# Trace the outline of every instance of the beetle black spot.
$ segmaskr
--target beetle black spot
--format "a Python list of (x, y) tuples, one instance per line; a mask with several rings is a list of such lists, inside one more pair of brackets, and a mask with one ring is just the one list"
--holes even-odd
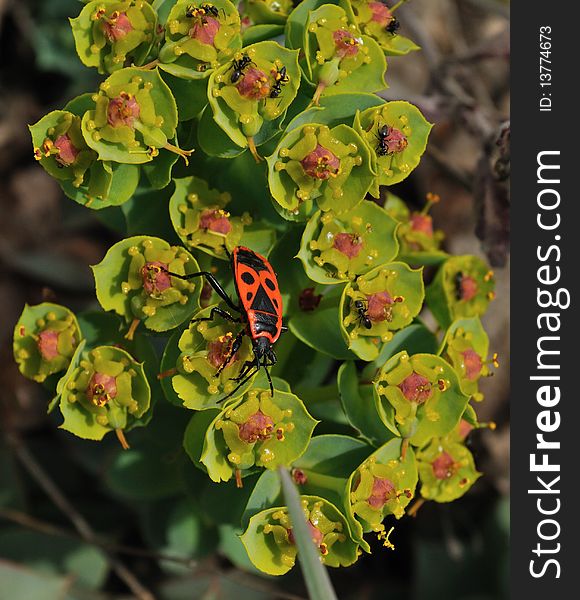
[(249, 301), (251, 300), (253, 295), (252, 292), (248, 292), (246, 296), (246, 300)]
[(275, 284), (270, 278), (266, 278), (265, 281), (265, 285), (272, 291), (274, 291), (276, 288)]
[(277, 308), (279, 307), (278, 305), (278, 301), (274, 298), (271, 299), (275, 307)]
[(252, 275), (252, 274), (248, 272), (244, 272), (241, 276), (242, 281), (247, 284), (250, 285), (254, 283), (255, 279)]

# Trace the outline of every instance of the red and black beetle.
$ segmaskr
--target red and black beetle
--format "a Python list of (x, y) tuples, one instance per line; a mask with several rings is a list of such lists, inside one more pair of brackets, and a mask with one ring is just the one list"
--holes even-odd
[(168, 272), (171, 276), (186, 279), (203, 276), (229, 308), (240, 315), (236, 316), (218, 307), (212, 308), (209, 317), (196, 319), (192, 322), (213, 320), (217, 314), (228, 321), (247, 324), (235, 337), (224, 361), (218, 370), (218, 374), (226, 367), (241, 346), (243, 336), (248, 335), (252, 341), (254, 361), (246, 361), (241, 370), (239, 376), (234, 380), (240, 383), (226, 398), (233, 394), (263, 367), (266, 372), (270, 386), (270, 391), (273, 396), (273, 385), (268, 368), (276, 364), (277, 360), (273, 347), (282, 332), (288, 330), (282, 324), (282, 300), (278, 285), (277, 278), (272, 266), (266, 258), (246, 247), (240, 246), (234, 248), (230, 258), (236, 292), (240, 304), (235, 303), (211, 273), (204, 271), (193, 273), (186, 276)]

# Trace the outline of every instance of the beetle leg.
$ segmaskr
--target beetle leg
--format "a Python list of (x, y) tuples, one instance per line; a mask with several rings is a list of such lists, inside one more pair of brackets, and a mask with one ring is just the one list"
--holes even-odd
[(216, 378), (226, 368), (234, 356), (240, 348), (242, 344), (242, 339), (246, 331), (241, 330), (234, 339), (232, 344), (227, 354), (226, 358), (222, 364), (218, 369), (216, 373)]
[(197, 277), (205, 277), (206, 280), (227, 305), (233, 310), (237, 312), (241, 312), (240, 307), (235, 304), (221, 285), (211, 273), (204, 271), (183, 275), (177, 274), (169, 271), (165, 271), (171, 276), (184, 280), (188, 280)]
[[(259, 367), (257, 367), (251, 372), (249, 372), (247, 376), (228, 394), (225, 397), (218, 401), (218, 402), (222, 402), (230, 397), (237, 392), (237, 390), (241, 388), (245, 383), (259, 371)], [(254, 367), (255, 367), (255, 363), (251, 363)]]
[(218, 307), (213, 307), (210, 312), (210, 317), (202, 317), (190, 320), (190, 323), (194, 323), (206, 321), (213, 321), (216, 314), (220, 316), (226, 320), (237, 323), (241, 323), (242, 319), (239, 317), (235, 317), (226, 311)]
[(235, 381), (239, 381), (245, 377), (248, 372), (249, 371), (253, 368), (257, 367), (255, 359), (254, 361), (246, 361), (242, 367), (242, 368), (239, 375), (235, 378), (231, 378), (231, 380)]

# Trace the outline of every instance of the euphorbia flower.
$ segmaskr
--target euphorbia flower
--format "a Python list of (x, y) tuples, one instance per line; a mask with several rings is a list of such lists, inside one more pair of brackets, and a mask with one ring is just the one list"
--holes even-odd
[(382, 522), (386, 515), (392, 514), (398, 519), (402, 517), (406, 507), (413, 495), (413, 490), (404, 487), (402, 480), (406, 473), (406, 467), (398, 460), (379, 462), (375, 456), (372, 456), (359, 467), (352, 478), (352, 484), (349, 497), (353, 512), (356, 517), (366, 522), (375, 531), (380, 531), (384, 529)]
[(241, 49), (240, 16), (232, 3), (226, 0), (216, 0), (210, 4), (217, 9), (217, 14), (212, 14), (205, 11), (202, 3), (196, 6), (191, 4), (191, 0), (178, 0), (170, 11), (165, 28), (165, 42), (159, 53), (159, 60), (170, 73), (177, 67), (176, 75), (188, 69), (194, 78), (207, 77), (207, 72), (232, 59), (237, 50)]
[(84, 137), (88, 145), (99, 153), (99, 159), (138, 164), (151, 161), (162, 148), (172, 151), (183, 157), (186, 161), (191, 152), (182, 150), (168, 141), (174, 137), (177, 124), (177, 108), (172, 93), (157, 71), (128, 68), (116, 72), (100, 85), (99, 92), (93, 97), (95, 101), (95, 110), (86, 112), (82, 123)]
[(445, 338), (445, 346), (443, 354), (454, 367), (460, 378), (462, 389), (477, 401), (483, 400), (483, 395), (479, 390), (478, 383), (481, 377), (485, 377), (492, 374), (490, 366), (499, 367), (497, 354), (493, 353), (491, 360), (487, 358), (489, 344), (487, 335), (478, 318), (473, 318), (457, 320), (449, 329)]
[(396, 17), (398, 4), (389, 8), (385, 3), (377, 1), (359, 0), (351, 0), (350, 5), (352, 8), (355, 21), (361, 31), (375, 39), (387, 56), (392, 55), (403, 55), (420, 48), (409, 39), (401, 35), (398, 28), (399, 23), (395, 20), (395, 27), (392, 26), (393, 21)]
[(371, 149), (377, 176), (375, 183), (371, 188), (370, 192), (375, 198), (379, 198), (379, 185), (385, 185), (390, 186), (403, 180), (416, 168), (426, 148), (428, 138), (432, 125), (426, 120), (417, 107), (407, 102), (401, 101), (390, 101), (379, 106), (366, 109), (355, 116), (355, 127), (363, 137)]
[(481, 475), (475, 468), (473, 457), (463, 443), (445, 438), (435, 438), (417, 454), (417, 458), (421, 485), (421, 496), (426, 499), (434, 500), (438, 502), (448, 502), (456, 499), (464, 495)]
[(81, 339), (81, 335), (77, 321), (73, 313), (63, 306), (49, 303), (34, 306), (26, 306), (14, 330), (14, 357), (22, 374), (28, 378), (38, 382), (43, 382), (48, 376), (66, 370)]
[[(327, 501), (311, 496), (301, 496), (301, 502), (310, 535), (320, 554), (322, 562), (330, 566), (337, 566), (341, 564), (351, 564), (350, 556), (354, 549), (347, 535), (348, 530), (344, 517), (331, 505)], [(267, 544), (272, 548), (275, 556), (271, 566), (262, 559), (249, 552), (250, 557), (263, 571), (273, 574), (283, 574), (294, 566), (297, 553), (294, 532), (291, 519), (286, 508), (267, 509), (251, 518), (249, 528), (242, 536), (242, 540), (247, 547), (255, 542), (250, 537), (257, 535), (265, 536), (268, 540)]]
[(215, 428), (222, 431), (225, 443), (230, 451), (227, 457), (231, 464), (242, 471), (254, 465), (265, 466), (276, 458), (277, 445), (285, 440), (286, 436), (294, 431), (295, 425), (292, 420), (292, 409), (280, 409), (276, 402), (271, 399), (269, 392), (252, 390), (246, 394), (246, 400), (240, 405), (225, 412), (222, 418), (216, 422)]
[[(349, 195), (351, 184), (349, 179), (355, 175), (365, 178), (369, 167), (366, 153), (361, 153), (361, 142), (353, 130), (345, 125), (340, 125), (331, 129), (324, 125), (307, 125), (292, 131), (283, 138), (277, 150), (269, 160), (271, 167), (269, 179), (272, 193), (275, 199), (287, 210), (294, 211), (297, 215), (304, 206), (312, 206), (312, 200), (316, 199), (320, 207), (327, 210), (344, 205), (351, 208), (363, 200), (356, 193)], [(371, 182), (372, 174), (368, 171), (368, 181)]]
[[(113, 310), (132, 323), (126, 337), (131, 340), (139, 322), (143, 321), (146, 327), (156, 331), (165, 331), (173, 328), (190, 316), (198, 306), (198, 298), (202, 283), (199, 279), (184, 280), (186, 274), (199, 271), (197, 263), (185, 249), (175, 246), (171, 246), (165, 241), (149, 236), (137, 236), (123, 240), (112, 247), (101, 263), (93, 267), (97, 286), (97, 298), (105, 310)], [(112, 263), (117, 276), (111, 281)]]
[(248, 213), (244, 213), (240, 216), (232, 216), (226, 208), (231, 201), (231, 194), (208, 188), (208, 183), (194, 176), (182, 179), (175, 179), (176, 189), (170, 201), (170, 214), (175, 230), (186, 247), (203, 251), (220, 258), (227, 258), (226, 249), (231, 253), (236, 246), (240, 243), (245, 227), (252, 223), (252, 219)]
[(485, 313), (489, 304), (495, 297), (494, 286), (495, 288), (494, 274), (483, 260), (475, 256), (454, 256), (449, 258), (441, 265), (433, 282), (427, 289), (427, 300), (433, 313), (440, 323), (445, 327), (449, 326), (452, 321), (459, 318), (479, 316)]
[(403, 437), (409, 438), (412, 444), (419, 446), (435, 436), (447, 435), (457, 424), (467, 405), (468, 397), (461, 390), (457, 376), (449, 364), (438, 356), (427, 354), (418, 354), (409, 356), (404, 350), (388, 360), (375, 380), (375, 389), (380, 401), (384, 397), (394, 410), (394, 419)]
[(353, 72), (364, 66), (370, 65), (371, 59), (369, 52), (369, 38), (364, 39), (355, 24), (349, 22), (343, 8), (333, 5), (324, 5), (310, 13), (309, 22), (307, 26), (309, 34), (309, 50), (306, 55), (317, 88), (313, 98), (313, 103), (318, 104), (320, 97), (326, 88), (333, 86)]
[(389, 197), (385, 205), (385, 210), (401, 223), (397, 232), (401, 247), (401, 253), (407, 255), (422, 252), (439, 252), (444, 235), (441, 230), (434, 230), (432, 217), (428, 213), (432, 206), (441, 200), (437, 194), (428, 193), (426, 204), (422, 211), (410, 211), (402, 200), (393, 196)]
[[(233, 379), (238, 376), (244, 363), (252, 358), (251, 344), (246, 335), (237, 353), (231, 354), (235, 333), (230, 323), (218, 321), (214, 323), (194, 321), (182, 335), (179, 342), (181, 353), (177, 363), (177, 373), (172, 379), (173, 388), (187, 407), (199, 406), (195, 402), (203, 402), (204, 398), (209, 401), (213, 397), (231, 392), (238, 385)], [(201, 317), (209, 315), (209, 308), (200, 313)]]
[(48, 173), (59, 180), (70, 180), (73, 186), (77, 188), (83, 184), (88, 170), (97, 157), (95, 153), (88, 147), (81, 133), (81, 121), (79, 117), (67, 111), (55, 111), (45, 116), (37, 123), (30, 128), (35, 146), (34, 151), (34, 156)]
[(72, 29), (78, 54), (85, 65), (99, 68), (99, 73), (111, 73), (124, 67), (125, 63), (129, 58), (134, 65), (141, 65), (147, 56), (154, 40), (157, 26), (157, 14), (149, 3), (142, 0), (126, 0), (105, 3), (99, 0), (94, 0), (87, 3), (77, 18), (71, 20)]
[[(253, 473), (256, 467), (274, 470), (283, 465), (288, 466), (305, 452), (317, 421), (312, 418), (299, 398), (290, 392), (284, 392), (275, 389), (272, 397), (270, 390), (261, 388), (247, 390), (246, 388), (229, 400), (229, 404), (220, 412), (206, 430), (203, 450), (199, 459), (206, 468), (210, 478), (216, 482), (227, 481), (234, 476), (238, 487), (242, 487), (244, 475)], [(201, 408), (212, 406), (209, 401), (204, 404), (196, 404)], [(209, 399), (214, 404), (221, 399), (215, 396)]]
[(123, 432), (133, 426), (149, 407), (150, 401), (150, 389), (142, 367), (126, 351), (110, 346), (101, 346), (85, 353), (79, 348), (81, 354), (78, 359), (78, 364), (74, 363), (59, 384), (60, 408), (64, 418), (63, 428), (81, 437), (92, 439), (100, 439), (109, 431), (114, 430), (124, 448), (128, 448)]
[[(304, 231), (299, 256), (303, 263), (310, 278), (320, 283), (339, 283), (346, 280), (353, 280), (357, 277), (369, 272), (374, 266), (391, 261), (397, 253), (398, 248), (395, 238), (396, 222), (374, 203), (364, 201), (347, 214), (337, 214), (331, 210), (316, 213), (311, 219)], [(385, 291), (383, 289), (372, 289), (369, 294)], [(364, 295), (361, 299), (367, 300)]]
[(256, 101), (265, 99), (269, 96), (271, 88), (269, 79), (265, 72), (257, 68), (249, 67), (244, 73), (236, 86), (240, 95), (245, 98)]
[[(424, 290), (421, 270), (413, 270), (403, 263), (396, 262), (379, 267), (359, 277), (345, 289), (343, 308), (344, 315), (342, 324), (350, 342), (362, 336), (364, 338), (379, 337), (384, 343), (392, 338), (393, 332), (409, 325), (421, 309), (424, 298)], [(363, 316), (369, 319), (366, 325)], [(369, 321), (371, 326), (367, 327)]]

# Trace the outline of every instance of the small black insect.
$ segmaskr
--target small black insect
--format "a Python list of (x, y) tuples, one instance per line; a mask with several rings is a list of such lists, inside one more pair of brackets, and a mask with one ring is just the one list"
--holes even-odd
[(386, 156), (392, 153), (388, 145), (388, 139), (391, 133), (391, 127), (386, 124), (378, 128), (378, 133), (377, 137), (378, 143), (376, 148), (376, 152), (377, 156)]
[(230, 69), (234, 69), (230, 79), (231, 83), (235, 83), (244, 75), (243, 71), (251, 64), (255, 64), (247, 54), (243, 54), (241, 59), (238, 60), (236, 59), (233, 60)]
[(400, 22), (394, 17), (392, 17), (390, 22), (386, 25), (385, 30), (388, 33), (392, 35), (396, 35), (400, 27)]
[(368, 316), (367, 311), (368, 310), (366, 304), (363, 300), (356, 300), (354, 303), (355, 308), (358, 313), (359, 317), (359, 323), (367, 329), (372, 329), (372, 324), (371, 320)]
[(463, 273), (460, 271), (455, 274), (454, 279), (455, 291), (456, 299), (459, 301), (463, 299), (463, 288), (462, 290)]
[(281, 66), (283, 67), (279, 70), (274, 71), (274, 77), (275, 81), (270, 93), (270, 98), (275, 98), (279, 97), (282, 91), (282, 86), (286, 84), (290, 81), (289, 77), (287, 74), (287, 70), (285, 66)]
[(208, 15), (210, 15), (216, 19), (219, 15), (219, 9), (211, 4), (203, 4), (198, 7), (191, 5), (187, 6), (186, 13), (187, 18), (201, 17), (202, 18)]

